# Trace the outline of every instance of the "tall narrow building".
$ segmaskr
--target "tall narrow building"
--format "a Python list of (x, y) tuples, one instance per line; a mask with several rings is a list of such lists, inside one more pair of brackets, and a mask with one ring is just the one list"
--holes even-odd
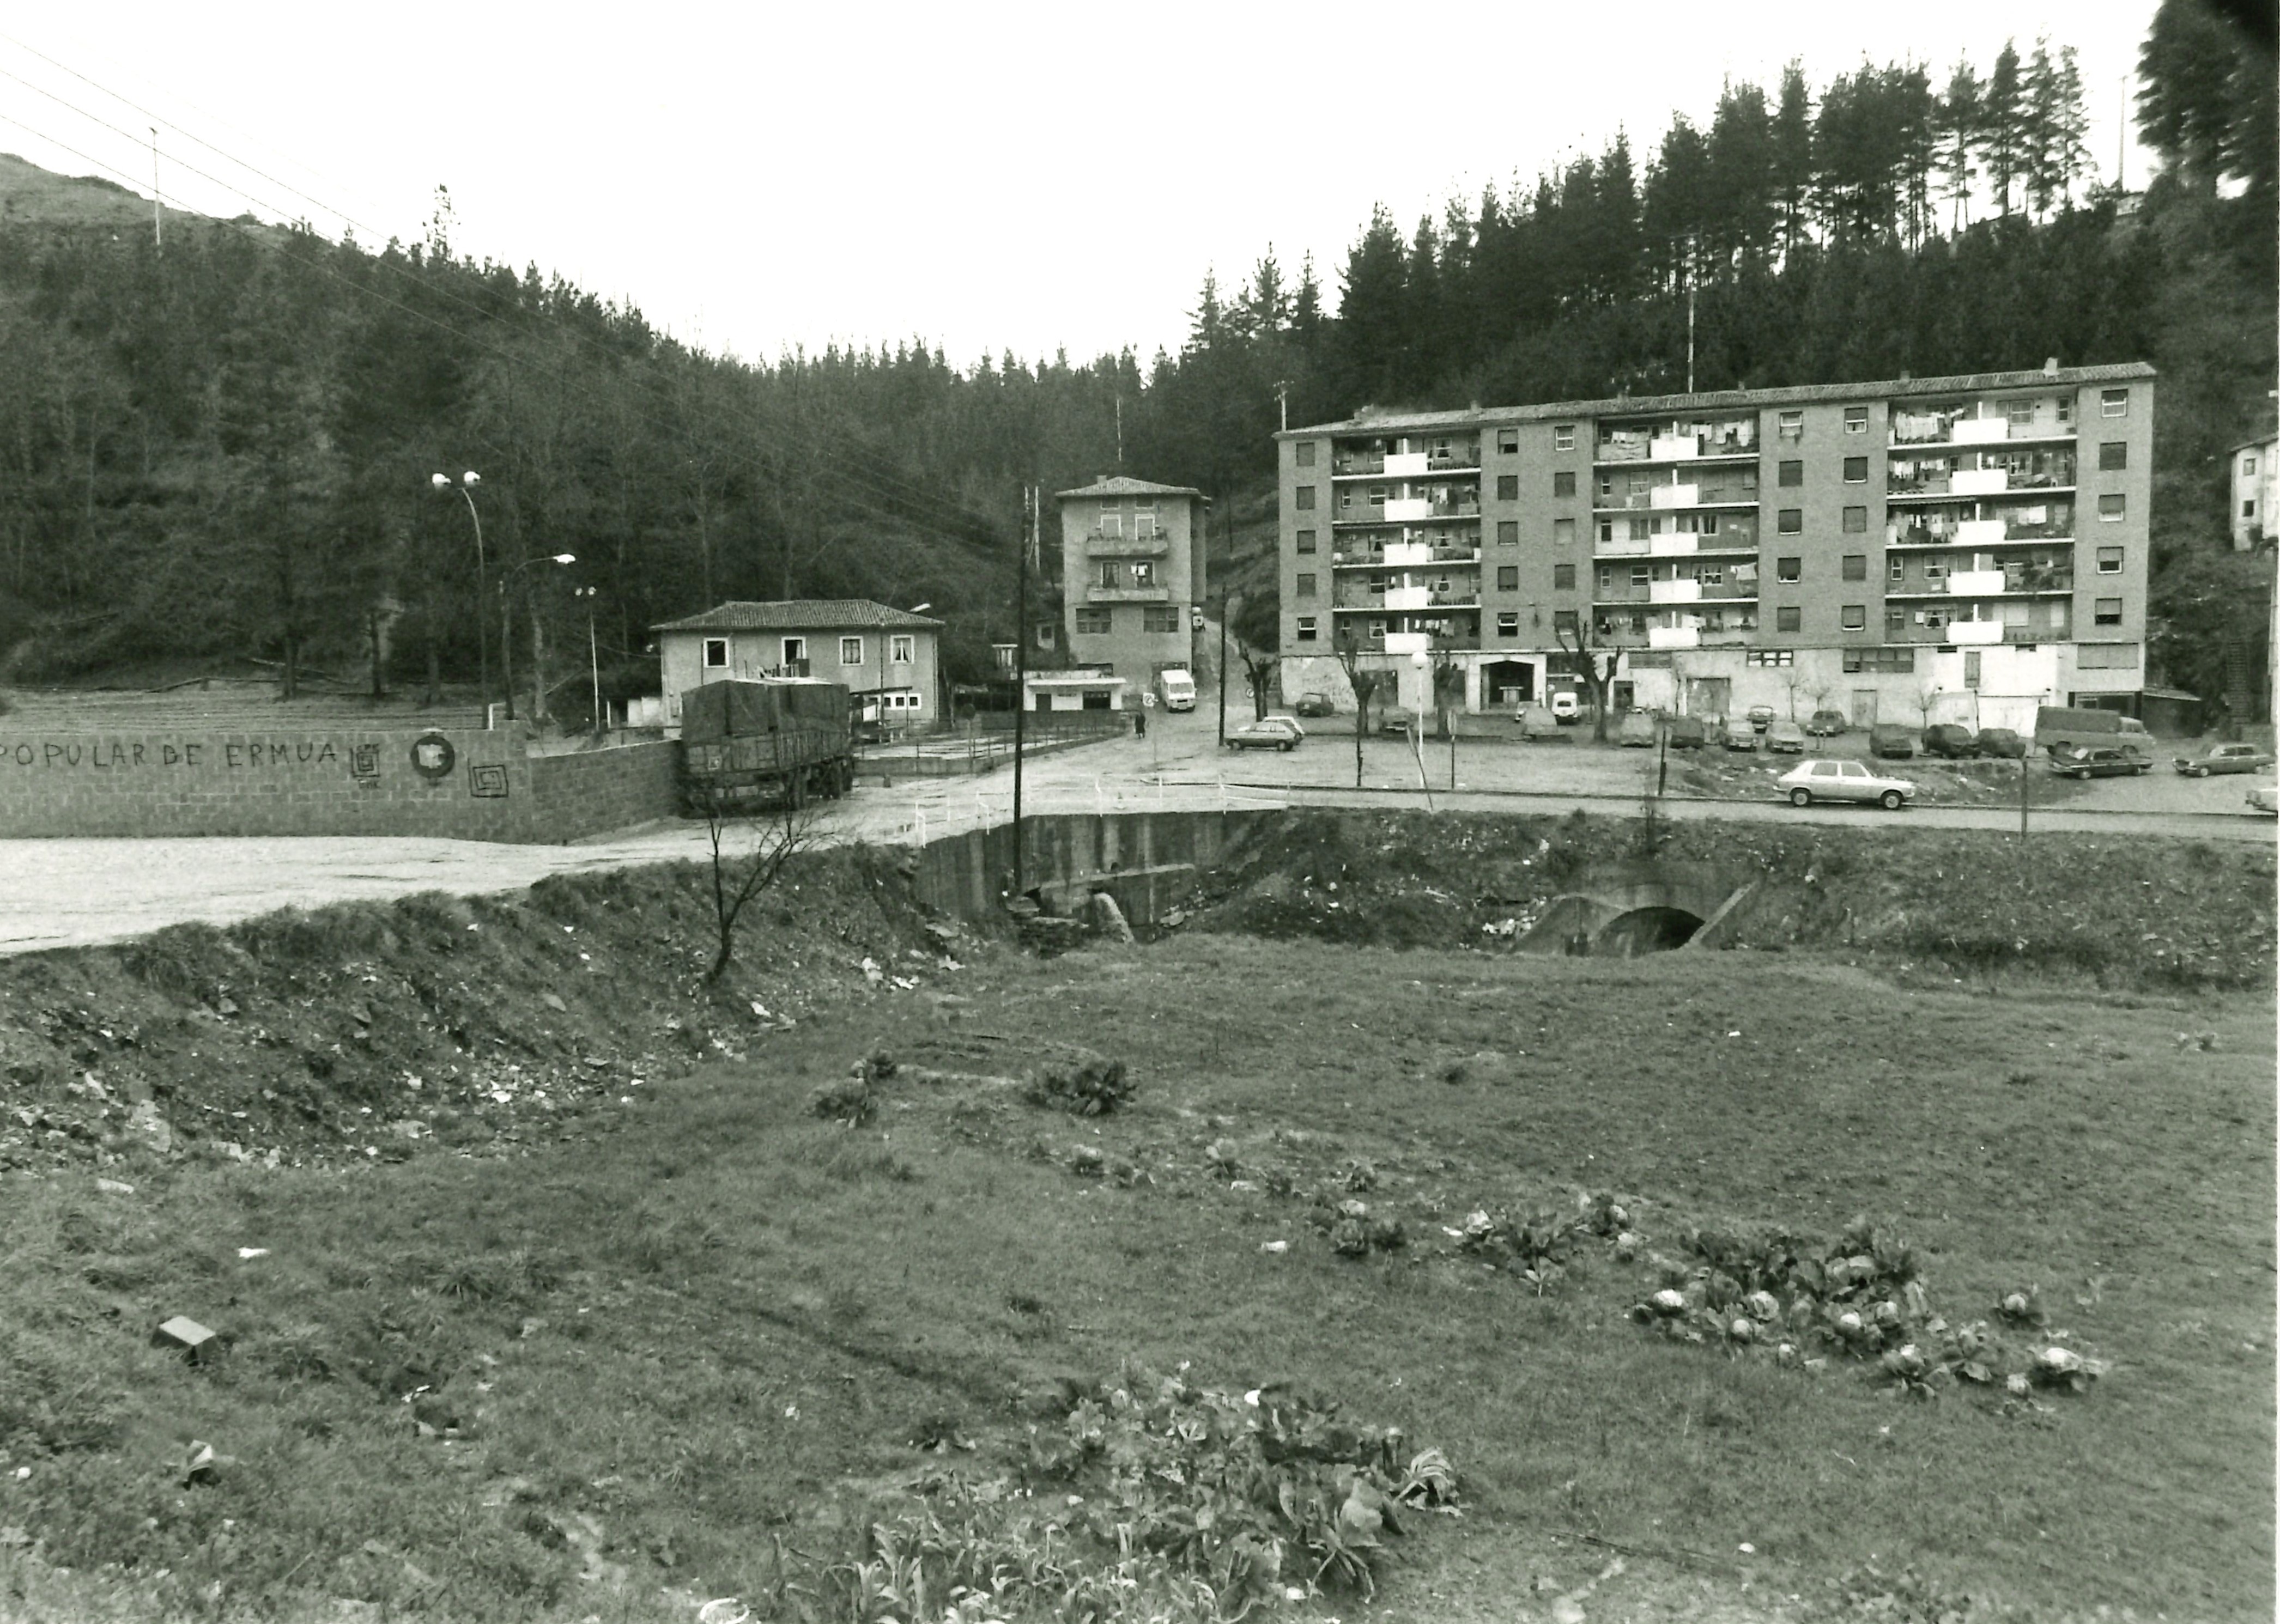
[(2144, 687), (2153, 369), (2142, 364), (2066, 368), (2037, 371), (1358, 418), (1279, 434), (1282, 692), (1352, 703), (1336, 650), (1395, 673), (1401, 704), (1428, 709), (1433, 666), (1460, 667), (1467, 711), (1509, 710), (1580, 682), (1588, 658), (1614, 656), (1612, 704), (1715, 717), (1768, 704), (1783, 716), (1837, 708), (1856, 726), (1948, 720), (2016, 727), (2043, 703), (2134, 706)]
[(1158, 673), (1167, 668), (1192, 669), (1195, 612), (1204, 602), (1206, 587), (1205, 550), (1206, 499), (1198, 490), (1121, 476), (1103, 476), (1090, 486), (1057, 493), (1061, 521), (1064, 631), (1071, 661), (1077, 666), (1104, 666), (1127, 681), (1126, 693), (1135, 704)]

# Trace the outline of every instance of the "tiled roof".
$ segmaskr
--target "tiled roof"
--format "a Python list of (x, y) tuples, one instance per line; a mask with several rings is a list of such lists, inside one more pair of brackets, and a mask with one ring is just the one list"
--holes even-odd
[(1102, 476), (1090, 486), (1055, 493), (1057, 498), (1167, 495), (1203, 497), (1203, 493), (1193, 488), (1165, 485), (1121, 475)]
[(2045, 370), (2039, 369), (1891, 381), (1876, 381), (1650, 396), (1619, 397), (1439, 412), (1375, 414), (1278, 433), (1277, 439), (1343, 433), (1356, 434), (1466, 427), (1563, 418), (1632, 416), (1760, 406), (1855, 401), (1866, 398), (1923, 397), (2053, 385), (2070, 386), (2154, 378), (2157, 371), (2144, 362)]
[(820, 630), (866, 627), (904, 629), (942, 627), (944, 621), (863, 599), (833, 599), (829, 600), (728, 601), (697, 615), (651, 626), (652, 631)]

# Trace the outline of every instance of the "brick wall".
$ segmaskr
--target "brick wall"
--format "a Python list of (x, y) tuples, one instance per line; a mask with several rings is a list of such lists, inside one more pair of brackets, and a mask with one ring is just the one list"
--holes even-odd
[(0, 836), (335, 835), (425, 835), (509, 842), (558, 842), (669, 813), (673, 805), (674, 746), (659, 742), (565, 757), (528, 758), (518, 735), (477, 729), (364, 730), (354, 728), (63, 733), (11, 731), (0, 719)]

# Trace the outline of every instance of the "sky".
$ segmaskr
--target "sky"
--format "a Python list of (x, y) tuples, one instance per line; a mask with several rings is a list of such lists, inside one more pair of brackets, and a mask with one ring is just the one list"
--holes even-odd
[[(1881, 8), (1796, 0), (1622, 6), (1165, 4), (1103, 7), (999, 4), (531, 6), (102, 4), (0, 17), (0, 148), (64, 173), (101, 173), (150, 194), (157, 122), (158, 189), (168, 204), (221, 216), (304, 217), (327, 236), (419, 239), (448, 185), (458, 251), (556, 273), (606, 298), (628, 300), (680, 340), (744, 358), (921, 338), (962, 366), (1009, 350), (1024, 359), (1179, 346), (1206, 270), (1236, 285), (1270, 247), (1290, 277), (1309, 252), (1332, 303), (1347, 250), (1381, 202), (1403, 224), (1602, 147), (1622, 127), (1643, 164), (1675, 112), (1706, 123), (1727, 80), (1774, 84), (1793, 58), (1815, 86), (1868, 62), (1923, 61), (1940, 85), (1960, 54), (1985, 73), (2006, 38), (2077, 48), (2101, 180), (2114, 178), (2124, 89), (2157, 0), (1925, 0)], [(2121, 156), (2129, 185), (2143, 185), (2150, 160), (2132, 140)]]

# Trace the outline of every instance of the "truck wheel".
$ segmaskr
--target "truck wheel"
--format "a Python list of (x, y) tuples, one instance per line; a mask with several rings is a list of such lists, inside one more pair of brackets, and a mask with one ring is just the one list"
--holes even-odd
[(1788, 797), (1791, 805), (1801, 808), (1808, 806), (1812, 804), (1813, 798), (1812, 793), (1805, 788), (1800, 787), (1792, 789)]
[(1879, 804), (1886, 811), (1899, 811), (1905, 799), (1900, 792), (1896, 790), (1887, 790), (1879, 797)]

